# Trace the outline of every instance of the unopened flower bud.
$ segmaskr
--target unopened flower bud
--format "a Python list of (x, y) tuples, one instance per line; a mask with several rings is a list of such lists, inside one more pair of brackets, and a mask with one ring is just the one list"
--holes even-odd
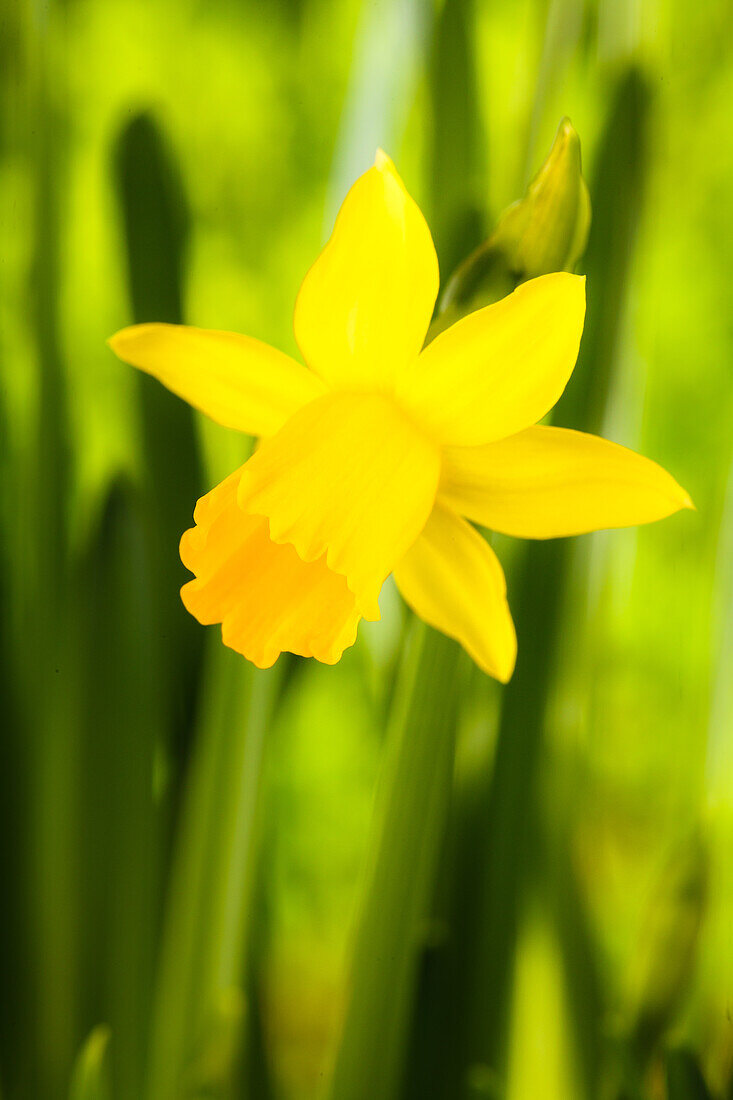
[(550, 153), (527, 189), (525, 196), (507, 208), (501, 215), (490, 237), (458, 267), (446, 286), (433, 335), (463, 315), (499, 299), (526, 280), (555, 271), (573, 271), (585, 248), (591, 217), (589, 193), (581, 170), (580, 140), (566, 117), (560, 124)]
[(490, 240), (504, 255), (511, 269), (521, 280), (560, 270), (573, 271), (585, 248), (590, 224), (590, 203), (587, 186), (582, 175), (580, 141), (569, 120), (565, 118), (560, 124), (550, 153), (529, 186), (524, 198), (510, 206), (501, 216)]

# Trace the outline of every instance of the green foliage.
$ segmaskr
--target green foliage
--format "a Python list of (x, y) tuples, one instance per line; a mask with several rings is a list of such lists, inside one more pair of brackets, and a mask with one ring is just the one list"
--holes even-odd
[(697, 1061), (689, 1051), (684, 1049), (676, 1049), (669, 1052), (666, 1058), (666, 1072), (668, 1096), (668, 1100), (712, 1100), (706, 1085)]
[(108, 1100), (111, 1094), (107, 1064), (107, 1054), (110, 1037), (109, 1029), (101, 1024), (92, 1031), (79, 1053), (74, 1065), (69, 1093), (69, 1100)]
[[(733, 784), (730, 677), (732, 516), (729, 260), (733, 246), (729, 4), (514, 2), (318, 0), (197, 4), (190, 0), (21, 0), (5, 12), (0, 50), (0, 202), (4, 225), (0, 289), (0, 677), (4, 716), (1, 746), (0, 1076), (3, 1097), (85, 1100), (479, 1100), (701, 1100), (732, 1095), (730, 1029)], [(690, 489), (699, 511), (641, 531), (501, 549), (519, 635), (517, 674), (506, 689), (486, 680), (451, 642), (412, 622), (387, 587), (382, 617), (333, 670), (293, 659), (264, 674), (248, 666), (182, 611), (177, 543), (199, 495), (246, 458), (250, 444), (202, 420), (154, 382), (114, 362), (103, 341), (124, 323), (163, 319), (245, 331), (294, 353), (291, 304), (346, 186), (372, 160), (376, 143), (391, 153), (434, 228), (445, 288), (433, 331), (535, 274), (563, 266), (587, 273), (588, 315), (578, 368), (555, 414), (555, 423), (597, 431), (656, 457)]]

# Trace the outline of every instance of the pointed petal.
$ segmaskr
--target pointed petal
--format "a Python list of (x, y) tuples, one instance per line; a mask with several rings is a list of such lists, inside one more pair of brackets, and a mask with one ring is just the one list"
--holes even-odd
[(438, 290), (438, 263), (431, 235), (422, 213), (407, 192), (390, 159), (380, 151), (374, 166), (358, 179), (349, 192), (339, 212), (331, 238), (305, 278), (296, 301), (294, 323), (296, 339), (307, 364), (333, 387), (369, 386), (379, 389), (390, 389), (394, 379), (420, 352), (431, 317)]
[(248, 516), (239, 509), (236, 498), (241, 468), (201, 499), (195, 510), (195, 527), (185, 532), (181, 540), (181, 559), (197, 577), (182, 587), (181, 595), (186, 608), (203, 624), (221, 623), (223, 642), (262, 668), (270, 667), (282, 651), (288, 651), (333, 665), (355, 640), (359, 615), (344, 578), (330, 571), (323, 560), (303, 563), (292, 546), (274, 544), (269, 537), (267, 522), (263, 517)]
[(265, 441), (244, 467), (239, 492), (239, 505), (247, 512), (268, 517), (273, 541), (292, 543), (304, 562), (325, 556), (330, 568), (345, 576), (364, 618), (379, 618), (377, 599), (382, 583), (421, 531), (433, 506), (440, 469), (439, 450), (424, 438), (389, 399), (377, 394), (332, 393), (311, 404), (292, 417), (275, 437)]
[(444, 506), (437, 504), (419, 538), (394, 570), (397, 586), (410, 607), (429, 624), (458, 641), (485, 672), (503, 682), (510, 680), (516, 659), (516, 635), (506, 597), (506, 589), (503, 571), (493, 550), (471, 525)]
[(562, 428), (536, 426), (506, 439), (479, 447), (445, 448), (439, 495), (452, 509), (493, 530), (524, 538), (564, 537), (601, 529), (627, 526), (659, 520), (682, 508), (693, 507), (689, 496), (662, 467), (635, 452), (593, 435)]
[(233, 333), (169, 324), (141, 324), (121, 330), (108, 343), (120, 359), (155, 377), (173, 392), (220, 424), (257, 436), (273, 434), (296, 409), (324, 392), (324, 386), (311, 372), (283, 353), (253, 338)]
[(509, 436), (539, 421), (558, 400), (574, 368), (583, 327), (585, 308), (585, 278), (562, 272), (542, 276), (524, 283), (503, 300), (468, 315), (435, 338), (401, 380), (397, 394), (404, 407), (442, 443), (456, 445), (478, 445)]

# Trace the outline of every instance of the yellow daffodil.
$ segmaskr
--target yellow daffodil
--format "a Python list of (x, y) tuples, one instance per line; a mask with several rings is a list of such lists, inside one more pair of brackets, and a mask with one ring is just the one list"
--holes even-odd
[(181, 537), (181, 559), (196, 577), (181, 589), (185, 606), (203, 624), (222, 623), (223, 642), (262, 668), (270, 666), (284, 650), (334, 664), (355, 640), (359, 619), (377, 620), (380, 588), (391, 573), (407, 603), (427, 622), (460, 641), (482, 669), (501, 681), (510, 679), (517, 644), (501, 565), (470, 521), (513, 536), (548, 538), (656, 520), (691, 504), (689, 497), (658, 464), (592, 435), (536, 424), (559, 399), (575, 365), (585, 313), (585, 279), (562, 271), (528, 281), (503, 300), (468, 315), (423, 347), (438, 291), (438, 262), (428, 226), (388, 157), (379, 152), (374, 166), (356, 181), (343, 203), (331, 237), (302, 284), (295, 306), (294, 329), (306, 366), (246, 335), (163, 324), (144, 324), (122, 330), (110, 342), (118, 357), (158, 378), (167, 387), (221, 424), (262, 438), (252, 458), (197, 503), (194, 527)]

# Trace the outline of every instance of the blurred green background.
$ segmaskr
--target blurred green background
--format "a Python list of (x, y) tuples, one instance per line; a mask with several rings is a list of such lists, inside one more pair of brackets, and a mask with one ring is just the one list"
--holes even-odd
[[(733, 11), (728, 0), (273, 0), (19, 0), (5, 5), (0, 26), (0, 359), (2, 734), (0, 740), (0, 1095), (6, 1100), (226, 1100), (497, 1100), (733, 1097), (733, 519), (730, 283), (733, 234)], [(382, 597), (383, 623), (362, 626), (358, 643), (334, 669), (294, 659), (258, 673), (183, 612), (177, 542), (198, 497), (244, 459), (248, 441), (213, 425), (115, 359), (104, 340), (131, 321), (179, 321), (246, 332), (295, 353), (290, 317), (299, 282), (327, 236), (344, 191), (383, 145), (433, 227), (444, 279), (528, 185), (565, 114), (579, 132), (594, 215), (586, 256), (589, 312), (581, 358), (556, 422), (601, 432), (658, 460), (689, 490), (698, 508), (651, 527), (527, 547), (497, 538), (519, 631), (520, 663), (508, 689), (486, 679), (449, 643), (410, 621), (389, 584)]]

